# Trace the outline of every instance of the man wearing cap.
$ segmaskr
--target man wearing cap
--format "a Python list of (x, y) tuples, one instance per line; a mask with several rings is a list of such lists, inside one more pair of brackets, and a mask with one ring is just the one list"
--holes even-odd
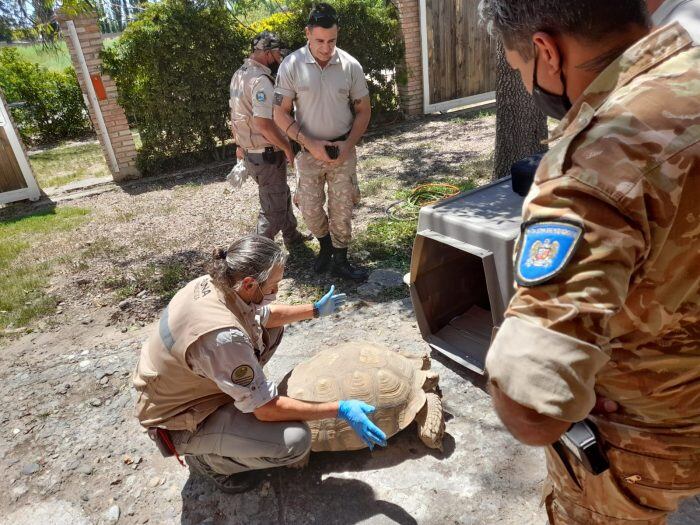
[[(338, 31), (338, 18), (335, 10), (327, 3), (319, 3), (311, 11), (305, 31), (308, 44), (285, 59), (280, 67), (275, 90), (275, 122), (286, 134), (303, 148), (296, 157), (297, 185), (295, 199), (311, 232), (320, 241), (320, 252), (313, 269), (319, 274), (331, 267), (334, 275), (352, 280), (364, 280), (367, 275), (364, 270), (351, 266), (347, 257), (348, 249), (352, 236), (352, 212), (360, 197), (356, 173), (356, 145), (366, 130), (371, 114), (368, 89), (362, 67), (356, 59), (336, 46)], [(323, 209), (328, 185), (328, 213)]]
[(252, 54), (234, 74), (230, 86), (231, 123), (234, 139), (239, 148), (238, 155), (244, 157), (247, 172), (259, 186), (259, 197), (261, 208), (258, 219), (257, 233), (273, 240), (280, 230), (287, 246), (309, 239), (297, 230), (297, 222), (292, 210), (290, 190), (287, 181), (286, 163), (294, 164), (294, 157), (290, 143), (273, 122), (273, 77), (287, 52), (278, 36), (265, 30), (252, 40)]

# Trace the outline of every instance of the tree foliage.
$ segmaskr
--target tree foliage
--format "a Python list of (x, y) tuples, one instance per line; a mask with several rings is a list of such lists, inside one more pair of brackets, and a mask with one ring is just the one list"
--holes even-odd
[(23, 139), (29, 142), (44, 143), (62, 140), (80, 138), (93, 131), (91, 126), (76, 75), (71, 67), (62, 72), (49, 71), (20, 57), (19, 53), (13, 48), (0, 49), (0, 87), (9, 103), (23, 103), (18, 107), (13, 108), (12, 113)]
[(230, 137), (228, 122), (229, 83), (232, 74), (240, 65), (249, 49), (249, 34), (235, 22), (230, 11), (220, 6), (201, 5), (185, 0), (167, 0), (162, 3), (149, 5), (137, 21), (129, 25), (121, 37), (113, 46), (103, 51), (104, 68), (115, 80), (119, 89), (119, 101), (140, 130), (142, 145), (138, 160), (140, 169), (144, 172), (152, 171), (187, 156), (196, 159), (217, 157), (218, 148)]

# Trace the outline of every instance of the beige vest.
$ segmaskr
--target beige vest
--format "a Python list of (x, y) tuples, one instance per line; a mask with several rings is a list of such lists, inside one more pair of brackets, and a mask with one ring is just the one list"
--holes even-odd
[[(253, 60), (247, 59), (242, 67), (237, 70), (231, 79), (229, 104), (231, 111), (231, 123), (234, 139), (236, 144), (246, 150), (253, 149), (258, 149), (270, 146), (270, 144), (256, 128), (254, 122), (254, 105), (266, 104), (271, 107), (274, 94), (273, 81), (269, 73), (270, 70)], [(267, 77), (270, 81), (269, 86), (264, 90), (265, 100), (261, 101), (255, 100), (254, 85), (260, 77)]]
[(187, 364), (186, 355), (188, 348), (202, 336), (213, 331), (228, 328), (237, 328), (247, 335), (260, 355), (264, 349), (264, 330), (257, 323), (253, 315), (246, 316), (236, 305), (234, 299), (226, 297), (211, 281), (209, 276), (205, 275), (192, 281), (177, 293), (163, 312), (157, 329), (144, 345), (133, 378), (133, 384), (138, 394), (136, 414), (142, 426), (194, 431), (201, 422), (218, 408), (231, 402), (231, 398), (220, 390), (215, 382), (194, 373)]

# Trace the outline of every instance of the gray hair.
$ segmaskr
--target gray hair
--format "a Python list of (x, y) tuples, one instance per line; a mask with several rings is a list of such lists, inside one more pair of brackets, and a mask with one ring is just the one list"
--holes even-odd
[(261, 284), (267, 280), (274, 268), (285, 264), (287, 256), (275, 242), (265, 237), (257, 235), (249, 235), (235, 241), (225, 250), (216, 250), (209, 266), (209, 273), (214, 283), (221, 288), (236, 289), (245, 277), (251, 277)]
[(491, 34), (502, 39), (506, 48), (517, 50), (526, 60), (533, 57), (532, 35), (540, 30), (552, 35), (565, 34), (577, 37), (587, 42), (598, 42), (618, 33), (631, 25), (638, 25), (649, 29), (651, 25), (645, 0), (481, 0), (479, 7), (480, 16)]

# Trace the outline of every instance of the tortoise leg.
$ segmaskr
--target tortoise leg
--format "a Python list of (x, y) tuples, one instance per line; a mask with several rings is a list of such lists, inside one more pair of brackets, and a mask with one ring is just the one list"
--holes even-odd
[(424, 372), (425, 378), (422, 388), (425, 392), (435, 392), (438, 388), (439, 378), (439, 374), (432, 370), (428, 370)]
[(430, 448), (443, 450), (442, 442), (445, 430), (445, 425), (442, 402), (439, 396), (434, 393), (430, 392), (426, 394), (426, 403), (416, 417), (419, 437), (424, 444)]

